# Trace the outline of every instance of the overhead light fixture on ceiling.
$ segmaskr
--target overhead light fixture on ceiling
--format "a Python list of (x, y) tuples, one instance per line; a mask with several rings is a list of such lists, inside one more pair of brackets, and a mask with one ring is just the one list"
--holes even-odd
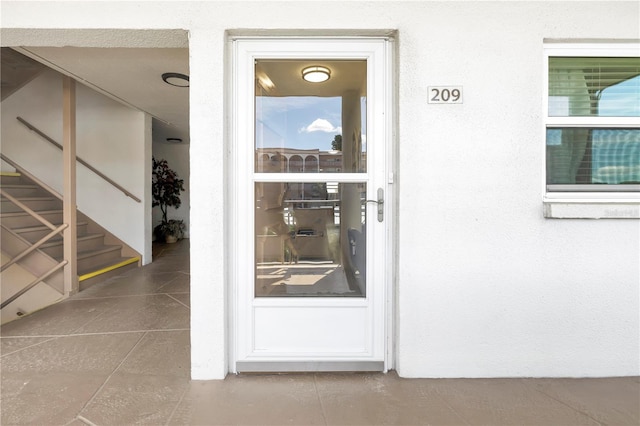
[(180, 73), (176, 73), (170, 72), (172, 73), (166, 73), (162, 74), (162, 78), (165, 83), (175, 86), (180, 87), (189, 87), (189, 76)]
[(322, 66), (315, 65), (307, 67), (302, 70), (302, 78), (306, 81), (314, 83), (317, 83), (326, 81), (330, 78), (331, 74), (331, 70), (329, 68)]

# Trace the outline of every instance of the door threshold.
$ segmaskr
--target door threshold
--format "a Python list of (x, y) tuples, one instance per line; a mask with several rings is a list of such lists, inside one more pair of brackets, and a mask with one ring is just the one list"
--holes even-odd
[(259, 373), (294, 372), (384, 372), (384, 361), (236, 361), (236, 373)]

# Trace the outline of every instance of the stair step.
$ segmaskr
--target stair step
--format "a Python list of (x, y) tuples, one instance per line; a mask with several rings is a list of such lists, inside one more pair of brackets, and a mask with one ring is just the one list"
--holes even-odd
[[(28, 241), (32, 243), (36, 242), (40, 239), (46, 235), (51, 232), (51, 229), (43, 225), (37, 226), (28, 226), (24, 227), (12, 228), (12, 231), (20, 235)], [(87, 235), (87, 231), (88, 221), (77, 221), (77, 233), (79, 237), (82, 236)], [(54, 223), (54, 225), (60, 225), (55, 223)]]
[(139, 262), (141, 258), (139, 257), (132, 257), (128, 258), (124, 257), (119, 258), (116, 262), (110, 262), (103, 265), (98, 265), (93, 271), (87, 272), (81, 275), (79, 273), (79, 281), (82, 282), (108, 273), (127, 266), (135, 264)]
[(14, 188), (36, 189), (40, 190), (42, 188), (35, 184), (29, 183), (25, 183), (20, 180), (20, 178), (8, 177), (3, 176), (2, 178), (1, 185), (3, 189)]
[[(38, 196), (34, 196), (30, 197), (16, 197), (18, 200), (34, 211), (44, 211), (59, 210), (61, 204), (60, 200), (54, 197)], [(0, 212), (7, 213), (24, 212), (21, 207), (17, 206), (13, 202), (6, 198), (2, 197), (0, 200), (2, 203)]]
[(79, 253), (78, 254), (78, 260), (82, 260), (102, 254), (122, 249), (120, 245), (104, 245), (97, 249), (89, 250)]
[[(27, 201), (46, 200), (59, 200), (55, 197), (49, 196), (26, 196), (22, 197), (13, 197), (23, 202)], [(7, 199), (4, 198), (6, 197), (1, 197), (3, 202), (4, 201), (10, 201)]]
[[(14, 232), (18, 233), (35, 231), (42, 230), (50, 230), (47, 226), (43, 225), (39, 225), (41, 226), (29, 226), (25, 227), (11, 228)], [(84, 221), (78, 221), (77, 224), (78, 226), (87, 225), (88, 222)], [(55, 224), (54, 225), (58, 226), (61, 224)]]
[[(102, 238), (105, 236), (101, 233), (94, 233), (92, 234), (88, 234), (78, 237), (78, 243)], [(51, 247), (62, 244), (63, 240), (61, 236), (58, 236), (53, 238), (46, 243), (45, 243), (40, 247)]]
[(39, 186), (32, 184), (10, 183), (6, 184), (2, 182), (2, 189), (11, 195), (15, 197), (34, 196), (41, 195), (45, 195), (49, 193), (44, 190)]
[(82, 275), (118, 261), (121, 256), (121, 251), (122, 247), (118, 245), (112, 245), (108, 246), (102, 246), (101, 248), (78, 253), (77, 264), (78, 275)]
[[(29, 214), (23, 211), (19, 212), (4, 212), (0, 213), (0, 218), (3, 224), (12, 229), (33, 226), (38, 226), (42, 223)], [(62, 223), (63, 217), (63, 210), (45, 210), (37, 212), (39, 215), (53, 224)]]
[[(78, 253), (85, 252), (92, 250), (95, 250), (103, 246), (104, 238), (105, 235), (100, 233), (96, 233), (92, 234), (88, 234), (77, 237), (77, 249)], [(40, 246), (40, 249), (55, 258), (62, 259), (64, 250), (63, 241), (62, 236), (57, 236)]]
[[(21, 212), (3, 212), (0, 214), (0, 218), (4, 219), (5, 218), (16, 217), (27, 216), (31, 216), (30, 214), (23, 211), (19, 211)], [(60, 214), (64, 213), (62, 209), (49, 209), (51, 210), (47, 210), (39, 211), (38, 214), (43, 215), (47, 215)]]

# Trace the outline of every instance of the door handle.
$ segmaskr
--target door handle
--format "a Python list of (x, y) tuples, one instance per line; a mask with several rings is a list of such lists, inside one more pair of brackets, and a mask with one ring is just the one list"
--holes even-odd
[(383, 188), (378, 188), (377, 195), (378, 199), (376, 200), (365, 200), (366, 203), (376, 203), (377, 205), (377, 217), (379, 222), (383, 222), (384, 216), (384, 192)]

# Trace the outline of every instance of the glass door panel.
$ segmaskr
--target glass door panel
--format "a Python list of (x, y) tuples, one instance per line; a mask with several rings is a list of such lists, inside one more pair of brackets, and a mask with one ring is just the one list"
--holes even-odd
[(315, 182), (311, 183), (291, 182), (264, 182), (255, 184), (255, 272), (255, 297), (364, 297), (366, 293), (366, 213), (365, 209), (366, 183)]
[[(367, 64), (365, 60), (320, 60), (316, 61), (270, 60), (257, 60), (255, 67), (256, 83), (255, 98), (255, 170), (259, 173), (366, 173), (366, 82)], [(303, 71), (319, 62), (329, 73), (328, 80), (321, 82), (309, 82), (300, 77)]]
[[(261, 59), (255, 61), (255, 297), (366, 297), (365, 275), (366, 263), (365, 213), (366, 183), (349, 183), (326, 179), (312, 182), (302, 182), (285, 177), (294, 173), (316, 174), (366, 173), (366, 89), (367, 60), (293, 60)], [(324, 81), (305, 81), (305, 70), (318, 71)], [(274, 173), (284, 174), (282, 182), (271, 182)]]

